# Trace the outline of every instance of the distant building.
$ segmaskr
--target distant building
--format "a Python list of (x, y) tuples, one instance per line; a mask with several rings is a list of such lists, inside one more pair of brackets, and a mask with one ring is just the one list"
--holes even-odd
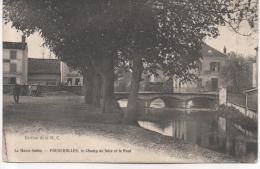
[[(161, 90), (177, 92), (210, 92), (217, 91), (219, 88), (224, 87), (227, 85), (223, 78), (220, 76), (221, 69), (225, 64), (225, 62), (228, 58), (226, 54), (226, 48), (224, 47), (223, 53), (211, 47), (206, 44), (204, 44), (201, 50), (202, 58), (200, 59), (199, 68), (197, 71), (193, 70), (196, 75), (197, 73), (198, 80), (197, 80), (190, 82), (181, 82), (180, 79), (173, 77), (171, 82), (169, 77), (165, 77), (161, 71), (158, 71), (159, 76), (155, 77), (156, 76), (152, 76), (149, 78), (149, 82), (150, 86), (154, 84), (161, 85), (156, 87), (156, 88), (160, 88)], [(170, 89), (169, 84), (173, 84), (171, 88)]]
[(62, 62), (61, 63), (61, 83), (69, 86), (82, 86), (83, 84), (83, 78), (82, 74), (79, 73), (79, 71), (75, 70), (68, 66), (67, 65), (66, 63)]
[(22, 41), (20, 42), (3, 42), (3, 84), (27, 84), (28, 60), (28, 49), (27, 44), (25, 41), (25, 36), (22, 36)]
[(216, 91), (220, 88), (228, 86), (227, 85), (224, 79), (220, 76), (221, 69), (225, 64), (225, 63), (228, 58), (226, 54), (226, 48), (224, 47), (223, 53), (205, 44), (204, 43), (201, 50), (202, 58), (200, 62), (199, 70), (195, 73), (198, 75), (198, 80), (193, 82), (182, 83), (177, 79), (173, 79), (173, 88), (174, 92), (207, 92)]
[[(226, 54), (226, 48), (224, 47), (223, 53), (205, 44), (201, 48), (202, 59), (200, 61), (199, 71), (192, 70), (190, 71), (195, 71), (198, 77), (197, 81), (183, 83), (179, 79), (172, 77), (167, 77), (163, 75), (162, 71), (158, 70), (158, 76), (152, 75), (148, 76), (144, 74), (142, 76), (142, 80), (140, 84), (140, 91), (168, 92), (211, 92), (216, 91), (220, 88), (228, 86), (227, 84), (221, 75), (221, 69), (225, 64), (225, 63), (228, 58)], [(118, 79), (117, 83), (116, 83), (115, 87), (120, 88), (122, 90), (119, 84), (123, 84), (127, 86), (127, 90), (129, 90), (131, 78), (131, 75), (125, 75), (125, 77)]]
[(29, 58), (28, 61), (28, 84), (32, 84), (49, 85), (56, 85), (60, 83), (60, 73), (61, 75), (60, 68), (60, 61), (56, 59), (43, 59)]

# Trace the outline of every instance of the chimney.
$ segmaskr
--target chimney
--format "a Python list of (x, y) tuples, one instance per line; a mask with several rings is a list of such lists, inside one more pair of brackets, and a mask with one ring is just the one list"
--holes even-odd
[(24, 35), (22, 35), (22, 43), (25, 44), (26, 42), (26, 36)]
[(226, 54), (227, 52), (227, 50), (225, 46), (224, 45), (223, 53)]

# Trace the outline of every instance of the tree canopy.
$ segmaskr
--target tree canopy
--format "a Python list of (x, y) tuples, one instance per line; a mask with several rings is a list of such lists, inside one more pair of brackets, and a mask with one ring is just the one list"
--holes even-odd
[[(137, 46), (140, 48), (157, 49), (157, 54), (146, 57), (144, 61), (147, 62), (147, 67), (156, 68), (153, 63), (161, 61), (165, 73), (180, 75), (184, 73), (185, 78), (188, 75), (186, 70), (193, 68), (198, 57), (191, 57), (197, 55), (202, 42), (206, 36), (215, 37), (219, 36), (218, 25), (228, 25), (238, 32), (240, 23), (245, 20), (253, 27), (257, 19), (257, 1), (249, 0), (213, 0), (209, 1), (201, 0), (127, 0), (79, 0), (75, 1), (71, 0), (4, 0), (4, 18), (6, 22), (12, 22), (12, 26), (22, 31), (28, 35), (36, 31), (39, 32), (44, 39), (47, 46), (60, 58), (68, 58), (64, 54), (63, 50), (71, 48), (71, 52), (70, 57), (76, 57), (74, 53), (80, 52), (97, 57), (103, 54), (101, 49), (107, 50), (114, 52), (123, 48)], [(169, 69), (168, 62), (169, 64), (174, 70)], [(151, 68), (151, 72), (155, 71)]]
[(4, 0), (4, 18), (6, 22), (12, 22), (12, 26), (28, 35), (34, 32), (39, 32), (46, 44), (55, 55), (71, 65), (82, 67), (92, 65), (96, 72), (102, 76), (102, 85), (103, 97), (106, 112), (110, 112), (113, 98), (113, 87), (115, 67), (126, 66), (126, 68), (132, 68), (133, 77), (132, 82), (136, 84), (132, 94), (134, 102), (139, 88), (140, 77), (143, 71), (154, 74), (159, 68), (168, 76), (174, 76), (185, 81), (195, 78), (190, 69), (196, 69), (200, 56), (200, 50), (201, 46), (206, 37), (211, 37), (216, 38), (219, 34), (219, 26), (229, 26), (235, 31), (239, 33), (239, 29), (240, 23), (246, 21), (250, 27), (254, 27), (257, 20), (257, 0), (156, 0), (50, 0)]

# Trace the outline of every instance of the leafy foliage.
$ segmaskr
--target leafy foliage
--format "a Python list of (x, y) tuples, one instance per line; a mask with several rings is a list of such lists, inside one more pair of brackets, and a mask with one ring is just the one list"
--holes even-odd
[[(166, 75), (170, 76), (174, 75), (185, 80), (189, 80), (192, 76), (189, 70), (197, 67), (198, 60), (200, 56), (199, 50), (205, 37), (215, 37), (219, 36), (218, 25), (230, 25), (235, 31), (239, 31), (239, 24), (245, 20), (253, 27), (257, 19), (257, 1), (247, 0), (213, 0), (209, 1), (201, 0), (127, 0), (123, 1), (117, 0), (79, 0), (75, 1), (71, 0), (4, 0), (4, 18), (6, 22), (12, 22), (13, 27), (21, 30), (28, 35), (36, 31), (39, 32), (44, 39), (46, 44), (58, 57), (74, 66), (83, 65), (89, 62), (89, 58), (97, 63), (100, 61), (100, 55), (108, 55), (109, 52), (118, 59), (117, 65), (126, 65), (128, 59), (128, 66), (131, 66), (131, 59), (138, 51), (141, 56), (145, 65), (146, 71), (155, 74), (158, 69), (162, 69)], [(117, 55), (118, 50), (124, 53), (122, 55)]]
[(256, 61), (249, 60), (251, 59), (246, 57), (242, 55), (238, 55), (233, 52), (232, 51), (229, 55), (229, 58), (224, 66), (221, 71), (221, 74), (228, 83), (229, 84), (228, 87), (231, 92), (240, 93), (241, 93), (245, 90), (251, 88), (252, 76), (252, 68), (250, 65)]

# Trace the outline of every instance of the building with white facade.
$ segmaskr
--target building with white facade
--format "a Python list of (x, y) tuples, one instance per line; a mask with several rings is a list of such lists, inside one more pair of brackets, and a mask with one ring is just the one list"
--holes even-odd
[[(172, 91), (175, 92), (213, 92), (218, 91), (218, 89), (222, 88), (227, 86), (227, 84), (221, 75), (221, 70), (225, 63), (228, 58), (226, 54), (226, 49), (224, 49), (223, 53), (206, 44), (204, 44), (201, 49), (201, 53), (202, 57), (201, 57), (198, 70), (189, 70), (194, 72), (193, 73), (197, 75), (198, 79), (190, 82), (183, 82), (179, 79), (174, 77), (172, 79)], [(164, 76), (162, 72), (158, 71), (159, 77), (158, 75), (157, 77), (153, 76), (148, 80), (153, 83), (165, 82), (170, 78), (165, 76)]]
[[(223, 53), (204, 43), (200, 52), (202, 56), (200, 62), (199, 70), (191, 70), (197, 75), (198, 79), (191, 82), (181, 82), (179, 78), (169, 77), (165, 76), (161, 70), (157, 70), (158, 76), (151, 75), (147, 77), (144, 73), (142, 77), (143, 80), (140, 85), (140, 90), (157, 92), (159, 91), (180, 93), (185, 92), (189, 93), (192, 92), (215, 92), (222, 88), (227, 87), (227, 83), (221, 74), (221, 70), (225, 65), (226, 60), (227, 61), (228, 57), (226, 54), (226, 48)], [(126, 78), (120, 78), (122, 79), (120, 83), (123, 84), (122, 80), (125, 81), (124, 84), (129, 84), (131, 75)]]
[(21, 42), (3, 42), (3, 84), (27, 84), (28, 74), (28, 47), (26, 42), (25, 41), (25, 36), (23, 36)]
[(61, 62), (61, 67), (60, 65), (61, 71), (60, 70), (61, 74), (61, 83), (69, 86), (82, 86), (83, 84), (83, 78), (82, 74), (79, 73), (79, 71), (73, 69), (66, 64), (67, 63)]
[(174, 79), (173, 82), (173, 91), (176, 92), (205, 92), (218, 91), (218, 89), (222, 88), (227, 86), (227, 84), (221, 75), (221, 69), (225, 64), (225, 63), (228, 58), (229, 57), (226, 55), (226, 51), (225, 47), (223, 53), (213, 48), (208, 45), (204, 44), (202, 47), (201, 52), (202, 57), (200, 61), (200, 63), (199, 70), (196, 72), (198, 76), (198, 80), (196, 81), (184, 83), (180, 82), (178, 79)]

